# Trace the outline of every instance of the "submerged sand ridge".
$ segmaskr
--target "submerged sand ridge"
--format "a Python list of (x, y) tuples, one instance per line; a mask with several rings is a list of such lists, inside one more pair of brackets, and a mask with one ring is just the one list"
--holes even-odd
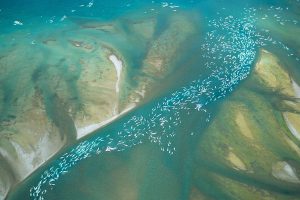
[[(0, 153), (12, 169), (14, 180), (7, 181), (5, 176), (0, 180), (1, 190), (1, 195), (5, 196), (11, 185), (22, 180), (65, 145), (73, 143), (77, 139), (76, 125), (81, 124), (80, 117), (80, 113), (84, 112), (84, 116), (88, 115), (94, 117), (86, 120), (89, 125), (94, 120), (100, 121), (110, 116), (109, 112), (106, 116), (104, 110), (112, 113), (117, 100), (115, 88), (115, 79), (109, 84), (110, 77), (116, 77), (114, 66), (107, 65), (113, 69), (100, 72), (100, 76), (104, 76), (99, 84), (95, 84), (96, 74), (87, 75), (88, 73), (93, 72), (93, 68), (83, 68), (87, 65), (91, 66), (96, 63), (86, 63), (83, 58), (77, 61), (70, 57), (70, 52), (74, 52), (74, 56), (80, 45), (73, 45), (69, 47), (68, 51), (64, 51), (60, 43), (55, 40), (50, 44), (38, 44), (39, 54), (32, 53), (32, 55), (39, 55), (34, 58), (37, 63), (29, 63), (25, 66), (20, 64), (25, 59), (18, 51), (11, 53), (3, 59), (1, 59), (1, 80), (12, 88), (14, 87), (12, 95), (3, 86), (1, 92), (1, 106)], [(22, 72), (16, 75), (11, 67), (12, 63), (11, 58), (19, 57), (19, 59), (15, 61), (20, 63), (14, 64), (15, 68), (23, 67)], [(13, 73), (17, 80), (16, 84), (5, 78)], [(21, 53), (26, 47), (26, 45), (20, 44), (18, 47)], [(13, 102), (10, 104), (4, 97), (10, 97)], [(112, 102), (110, 108), (102, 101)], [(102, 88), (102, 94), (92, 88)], [(0, 171), (4, 173), (9, 173), (6, 168)], [(107, 94), (109, 98), (106, 100), (103, 94)], [(111, 94), (106, 92), (111, 88)], [(100, 106), (94, 111), (96, 105)], [(95, 103), (95, 98), (99, 101)], [(79, 72), (83, 69), (85, 72)], [(87, 133), (92, 132), (89, 129)], [(95, 112), (95, 116), (91, 115)], [(48, 54), (47, 59), (45, 54)], [(61, 59), (60, 56), (65, 57)]]
[(291, 97), (295, 97), (296, 95), (294, 90), (291, 86), (291, 84), (292, 80), (290, 79), (289, 75), (280, 65), (278, 58), (277, 58), (269, 52), (265, 50), (263, 50), (262, 49), (260, 58), (255, 68), (255, 73), (260, 77), (258, 78), (257, 79), (259, 84), (263, 84), (265, 86), (269, 88), (274, 92), (278, 92), (284, 95), (290, 96)]
[[(211, 187), (197, 187), (202, 184), (214, 186), (230, 197), (240, 199), (260, 199), (263, 195), (263, 199), (291, 199), (286, 193), (297, 193), (292, 197), (297, 196), (298, 183), (291, 181), (296, 174), (299, 166), (295, 160), (299, 159), (294, 149), (290, 147), (284, 138), (291, 136), (289, 131), (284, 125), (284, 120), (280, 117), (281, 111), (270, 101), (265, 101), (274, 98), (284, 99), (287, 97), (277, 96), (276, 91), (264, 86), (258, 91), (254, 86), (258, 83), (250, 78), (222, 103), (217, 109), (216, 115), (208, 125), (208, 129), (201, 129), (201, 134), (190, 137), (187, 133), (191, 124), (199, 123), (199, 115), (190, 115), (186, 119), (189, 123), (181, 129), (184, 137), (177, 140), (181, 145), (177, 146), (174, 162), (178, 162), (178, 172), (160, 160), (164, 158), (170, 159), (170, 157), (148, 142), (130, 150), (116, 153), (103, 153), (104, 160), (99, 160), (98, 156), (92, 156), (81, 164), (80, 171), (95, 174), (93, 177), (78, 175), (76, 169), (70, 171), (71, 175), (65, 177), (71, 182), (63, 183), (59, 182), (54, 191), (73, 190), (69, 183), (77, 180), (80, 187), (82, 179), (88, 180), (88, 184), (75, 194), (81, 195), (84, 190), (84, 196), (88, 190), (90, 194), (108, 197), (122, 195), (121, 189), (128, 188), (131, 194), (135, 194), (145, 182), (149, 183), (149, 176), (152, 183), (161, 183), (161, 177), (165, 178), (158, 191), (169, 191), (173, 194), (172, 190), (165, 190), (163, 184), (172, 185), (168, 188), (180, 188), (181, 179), (176, 174), (182, 172), (182, 160), (187, 160), (196, 157), (188, 164), (192, 165), (188, 173), (192, 179), (190, 184), (206, 197), (206, 192), (211, 190)], [(119, 182), (115, 178), (119, 172), (126, 172)], [(114, 147), (105, 145), (102, 151), (113, 151)], [(99, 148), (90, 139), (91, 143), (87, 143), (88, 148)], [(150, 178), (153, 170), (158, 171), (158, 178)], [(278, 162), (283, 162), (289, 164), (282, 167), (276, 168)], [(141, 153), (141, 157), (132, 156), (132, 151)], [(107, 182), (112, 183), (114, 187), (107, 191)], [(101, 188), (101, 192), (96, 194), (90, 183), (97, 189)], [(84, 141), (78, 148), (79, 152), (86, 144)], [(149, 147), (149, 152), (142, 152), (141, 148)], [(129, 180), (133, 182), (129, 188), (125, 185)], [(135, 199), (136, 195), (129, 195), (127, 191), (123, 191), (129, 196)], [(50, 195), (54, 196), (58, 193), (49, 191)], [(241, 127), (247, 127), (246, 134)], [(132, 157), (132, 162), (124, 158)], [(189, 139), (186, 143), (182, 141), (188, 137)], [(269, 91), (266, 96), (262, 91)], [(175, 198), (181, 199), (176, 193)], [(104, 168), (110, 170), (101, 170), (104, 164)], [(32, 188), (32, 183), (27, 186)], [(257, 76), (254, 72), (251, 76)], [(101, 153), (97, 149), (97, 155)], [(182, 147), (183, 151), (177, 150)], [(127, 175), (133, 173), (132, 177)], [(191, 155), (186, 152), (193, 152)], [(192, 146), (195, 141), (196, 146)], [(78, 180), (79, 176), (83, 178)]]
[[(183, 15), (174, 16), (171, 16), (169, 28), (164, 31), (158, 38), (150, 42), (150, 47), (141, 67), (141, 72), (137, 78), (137, 84), (133, 87), (126, 91), (125, 91), (129, 97), (122, 101), (116, 101), (113, 114), (109, 117), (103, 121), (100, 120), (82, 127), (83, 126), (78, 125), (78, 138), (79, 138), (105, 125), (135, 107), (135, 105), (143, 99), (157, 82), (167, 76), (172, 71), (173, 61), (177, 54), (181, 46), (189, 36), (195, 32), (195, 30), (192, 23), (187, 16)], [(126, 80), (122, 77), (126, 77), (128, 73), (124, 67), (125, 62), (120, 59), (121, 55), (116, 55), (113, 50), (107, 49), (108, 58), (114, 66), (116, 74), (115, 88), (117, 99), (122, 97), (122, 84), (126, 84)], [(133, 21), (134, 30), (138, 31), (138, 34), (150, 40), (153, 33), (152, 29), (154, 29), (155, 23), (151, 17), (150, 21), (141, 22), (137, 23)], [(163, 61), (158, 65), (152, 63), (157, 63), (157, 60)], [(149, 26), (144, 27), (144, 23)], [(185, 27), (184, 31), (182, 31), (182, 27)], [(146, 33), (145, 31), (141, 28), (146, 28)], [(126, 78), (132, 79), (132, 77), (128, 77)], [(135, 28), (139, 27), (139, 29)]]
[[(83, 103), (82, 109), (76, 116), (74, 121), (77, 128), (77, 138), (80, 138), (95, 130), (99, 128), (103, 125), (111, 121), (118, 112), (119, 96), (119, 92), (121, 71), (119, 71), (119, 75), (116, 71), (115, 66), (106, 56), (107, 55), (102, 53), (102, 62), (92, 63), (97, 61), (96, 60), (91, 63), (83, 63), (84, 71), (79, 80), (80, 85), (79, 88), (81, 92), (81, 96)], [(93, 76), (100, 73), (100, 77), (98, 79), (94, 79)], [(99, 100), (95, 102), (95, 98)], [(101, 55), (101, 52), (98, 53)]]
[(300, 182), (300, 181), (295, 172), (295, 171), (287, 162), (283, 161), (284, 162), (279, 162), (273, 165), (272, 170), (272, 175), (278, 179), (285, 181), (299, 184)]
[[(121, 163), (116, 154), (109, 154), (115, 164), (124, 170), (111, 170), (113, 175), (110, 182), (102, 181), (106, 188), (113, 188), (118, 197), (133, 198), (137, 198), (151, 187), (147, 184), (155, 179), (164, 184), (153, 187), (176, 185), (175, 193), (180, 193), (180, 187), (183, 186), (183, 194), (175, 194), (170, 190), (161, 191), (173, 194), (175, 198), (185, 196), (188, 200), (189, 187), (193, 186), (194, 198), (218, 197), (223, 196), (229, 199), (279, 199), (287, 193), (296, 191), (296, 182), (289, 185), (289, 180), (272, 172), (278, 162), (284, 162), (284, 167), (279, 168), (279, 173), (283, 172), (291, 178), (296, 175), (298, 167), (297, 163), (290, 160), (297, 160), (297, 156), (290, 144), (298, 145), (287, 128), (281, 115), (284, 109), (276, 107), (278, 102), (282, 103), (282, 99), (294, 102), (294, 94), (290, 91), (289, 78), (279, 62), (274, 62), (275, 55), (268, 51), (268, 55), (260, 54), (260, 60), (253, 76), (259, 81), (248, 80), (249, 86), (236, 91), (231, 98), (222, 105), (212, 120), (211, 124), (207, 122), (208, 130), (201, 129), (202, 138), (198, 140), (186, 138), (188, 126), (182, 128), (183, 136), (180, 141), (188, 140), (187, 145), (177, 145), (182, 149), (180, 159), (173, 159), (180, 164), (169, 163), (170, 158), (161, 156), (160, 161), (157, 166), (153, 161), (159, 156), (153, 151), (160, 151), (151, 148), (148, 153), (136, 159), (136, 155), (131, 159), (139, 163), (141, 157), (146, 165), (137, 168), (139, 173), (158, 171), (161, 176), (157, 179), (152, 177), (146, 179), (142, 184), (137, 184), (140, 177), (135, 175), (129, 182), (133, 183), (128, 188), (128, 174), (133, 171), (130, 167), (126, 170)], [(100, 124), (115, 119), (116, 113), (124, 111), (129, 102), (135, 103), (151, 95), (151, 88), (154, 82), (162, 83), (166, 74), (171, 74), (174, 61), (183, 52), (178, 50), (182, 45), (193, 33), (193, 24), (189, 17), (178, 16), (167, 19), (168, 26), (155, 33), (155, 38), (151, 37), (152, 31), (139, 32), (135, 36), (140, 35), (142, 39), (147, 38), (147, 50), (138, 56), (142, 58), (135, 69), (143, 75), (134, 77), (135, 85), (129, 83), (131, 63), (125, 53), (117, 43), (130, 44), (133, 38), (125, 36), (118, 40), (119, 36), (133, 29), (130, 25), (124, 29), (113, 22), (110, 29), (94, 28), (99, 25), (85, 27), (81, 25), (82, 31), (66, 31), (64, 37), (44, 43), (49, 55), (55, 48), (57, 58), (50, 57), (42, 66), (51, 63), (45, 68), (36, 69), (33, 77), (36, 88), (41, 92), (47, 115), (62, 134), (66, 130), (71, 130), (71, 139), (78, 135), (78, 127), (85, 127), (85, 134), (94, 129)], [(99, 188), (90, 183), (86, 188), (80, 184), (83, 180), (79, 179), (79, 190), (88, 191), (94, 194)], [(90, 172), (94, 169), (101, 172), (95, 162), (90, 162), (90, 170), (79, 169), (82, 173), (99, 174)], [(121, 71), (121, 82), (115, 65), (119, 58), (126, 67)], [(106, 52), (104, 46), (100, 44), (100, 40), (112, 49), (116, 59), (110, 59), (111, 54)], [(188, 168), (195, 163), (189, 161), (199, 150), (201, 154), (195, 165)], [(158, 118), (153, 125), (164, 125), (166, 119)], [(190, 116), (192, 128), (199, 123), (199, 117), (192, 121)], [(50, 111), (52, 107), (61, 109), (61, 114)], [(100, 181), (103, 177), (93, 177), (92, 184)], [(61, 121), (68, 122), (69, 128), (63, 128)], [(66, 54), (60, 45), (65, 43), (66, 50), (71, 54)], [(102, 151), (112, 151), (115, 147), (108, 146)], [(195, 151), (191, 147), (194, 142), (199, 143)], [(279, 195), (274, 189), (284, 188)], [(187, 184), (180, 185), (185, 178), (189, 180)], [(197, 104), (196, 108), (201, 109), (203, 104)], [(183, 175), (187, 171), (187, 177), (181, 176), (181, 171)], [(178, 167), (179, 175), (174, 173)], [(19, 150), (18, 146), (12, 145), (15, 149)], [(116, 112), (116, 105), (121, 105)], [(162, 141), (156, 137), (152, 140)], [(139, 50), (135, 45), (134, 52)], [(290, 143), (285, 142), (288, 136)], [(30, 158), (36, 155), (30, 153)], [(111, 171), (103, 170), (105, 174)], [(90, 191), (90, 185), (95, 186)], [(290, 107), (289, 112), (295, 111)], [(215, 196), (215, 192), (222, 195)], [(61, 117), (55, 120), (56, 115)], [(47, 45), (53, 45), (49, 49)], [(216, 186), (212, 190), (211, 185)], [(109, 36), (104, 33), (109, 32)]]
[[(120, 22), (110, 22), (107, 27), (113, 27), (108, 32), (93, 26), (83, 26), (74, 28), (74, 24), (54, 30), (42, 27), (34, 43), (19, 42), (23, 39), (19, 32), (15, 38), (19, 41), (11, 46), (12, 51), (1, 52), (0, 65), (0, 82), (5, 84), (0, 85), (0, 158), (5, 160), (9, 167), (0, 164), (0, 197), (4, 196), (12, 186), (21, 181), (52, 156), (65, 146), (109, 123), (136, 106), (147, 95), (151, 96), (149, 92), (154, 83), (153, 79), (162, 80), (172, 71), (172, 58), (176, 57), (177, 50), (189, 35), (194, 32), (192, 25), (187, 16), (180, 15), (176, 17), (172, 16), (170, 21), (171, 25), (157, 41), (152, 41), (156, 21), (152, 18), (126, 25), (137, 40), (145, 40), (149, 46), (149, 56), (146, 56), (143, 66), (139, 69), (139, 77), (133, 85), (128, 79), (132, 79), (130, 69), (123, 55), (122, 48), (119, 48), (117, 43), (112, 42), (119, 36), (130, 43), (121, 44), (130, 46), (131, 37), (116, 24)], [(186, 24), (190, 29), (185, 32), (179, 31), (180, 24)], [(151, 64), (157, 59), (165, 60), (159, 66)], [(163, 48), (168, 53), (161, 57), (160, 53), (155, 53), (155, 48), (162, 52)], [(174, 40), (173, 35), (177, 37), (176, 43)], [(159, 74), (159, 79), (155, 78)]]
[[(234, 194), (235, 198), (240, 199), (262, 199), (263, 189), (248, 182), (244, 182), (243, 177), (247, 180), (257, 181), (282, 188), (289, 188), (293, 187), (298, 188), (300, 184), (299, 177), (300, 166), (298, 162), (300, 158), (300, 152), (298, 136), (299, 127), (298, 122), (300, 118), (296, 96), (291, 79), (286, 70), (279, 62), (278, 58), (273, 53), (261, 50), (256, 64), (256, 68), (246, 81), (223, 103), (214, 119), (199, 141), (199, 157), (212, 163), (211, 165), (220, 168), (226, 172), (225, 174), (213, 169), (208, 169), (208, 176), (213, 180), (211, 184), (218, 186), (227, 194)], [(289, 196), (282, 196), (278, 193), (269, 191), (263, 195), (264, 199), (289, 199)], [(295, 103), (294, 107), (288, 107), (288, 112), (285, 111), (286, 107), (277, 108), (281, 104), (276, 101), (284, 102), (288, 101)], [(199, 183), (203, 176), (199, 169)], [(235, 176), (228, 176), (233, 173)], [(199, 164), (203, 161), (199, 159)]]

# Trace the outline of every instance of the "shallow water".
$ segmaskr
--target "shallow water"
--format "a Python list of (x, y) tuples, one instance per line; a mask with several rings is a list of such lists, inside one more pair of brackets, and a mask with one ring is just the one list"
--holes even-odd
[[(141, 105), (103, 128), (78, 141), (72, 142), (25, 180), (10, 191), (8, 199), (170, 199), (239, 199), (239, 197), (227, 192), (221, 183), (219, 176), (273, 195), (278, 199), (293, 199), (300, 198), (299, 185), (284, 184), (272, 179), (260, 178), (255, 174), (238, 171), (210, 158), (210, 152), (206, 152), (206, 148), (215, 148), (205, 146), (206, 131), (218, 115), (221, 108), (252, 72), (261, 48), (271, 50), (278, 55), (296, 82), (300, 80), (299, 67), (299, 38), (291, 39), (289, 35), (282, 35), (280, 31), (285, 28), (299, 33), (299, 16), (292, 8), (299, 6), (300, 2), (274, 1), (187, 1), (162, 2), (158, 1), (78, 1), (70, 3), (59, 1), (24, 1), (2, 2), (0, 16), (1, 41), (0, 56), (6, 56), (7, 52), (16, 51), (16, 57), (29, 57), (26, 64), (23, 59), (17, 60), (14, 69), (1, 80), (5, 98), (1, 107), (1, 117), (7, 117), (14, 109), (13, 99), (14, 95), (10, 88), (17, 88), (23, 71), (17, 72), (21, 65), (26, 69), (34, 71), (34, 77), (24, 77), (26, 83), (39, 88), (44, 95), (46, 104), (53, 121), (60, 126), (59, 119), (55, 122), (55, 117), (64, 105), (55, 100), (54, 90), (49, 77), (53, 74), (65, 77), (66, 93), (78, 98), (72, 105), (75, 109), (79, 109), (82, 102), (77, 92), (78, 80), (82, 71), (79, 58), (87, 60), (91, 59), (93, 63), (101, 62), (101, 58), (93, 60), (99, 51), (79, 52), (75, 55), (69, 55), (67, 38), (72, 37), (78, 40), (84, 40), (97, 47), (101, 44), (107, 44), (119, 52), (128, 69), (126, 76), (131, 77), (139, 76), (144, 73), (141, 69), (153, 42), (158, 40), (158, 44), (165, 43), (159, 39), (171, 26), (172, 19), (187, 18), (195, 29), (184, 43), (176, 46), (176, 50), (170, 57), (172, 69), (162, 83), (154, 83), (155, 89)], [(147, 39), (135, 34), (131, 26), (134, 21), (142, 21), (150, 18), (157, 20), (152, 38)], [(99, 31), (82, 29), (87, 23), (95, 22), (103, 24), (116, 23), (116, 32)], [(50, 50), (43, 47), (39, 42), (46, 39), (50, 41), (55, 37), (65, 49)], [(285, 152), (284, 148), (273, 150), (283, 157), (296, 158)], [(41, 63), (30, 65), (36, 58), (46, 58)], [(74, 127), (67, 127), (69, 137), (73, 137)], [(127, 85), (136, 85), (139, 80), (129, 79)], [(69, 65), (74, 65), (73, 73), (69, 74)], [(55, 72), (50, 71), (52, 65), (58, 66)], [(70, 120), (67, 116), (62, 116), (63, 122)], [(24, 50), (15, 50), (21, 44)], [(218, 145), (218, 139), (213, 144)], [(294, 161), (299, 164), (299, 159)]]

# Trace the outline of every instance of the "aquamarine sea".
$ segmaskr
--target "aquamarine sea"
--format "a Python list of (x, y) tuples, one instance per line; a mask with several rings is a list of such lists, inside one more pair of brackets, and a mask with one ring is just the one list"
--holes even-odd
[[(28, 49), (37, 48), (39, 35), (55, 35), (58, 42), (61, 38), (75, 35), (78, 27), (73, 24), (81, 24), (98, 22), (109, 24), (116, 22), (119, 33), (113, 34), (109, 31), (83, 31), (79, 37), (96, 45), (98, 39), (116, 49), (121, 55), (127, 69), (128, 84), (135, 85), (139, 81), (129, 78), (141, 75), (140, 71), (151, 47), (151, 42), (159, 39), (171, 25), (172, 19), (179, 20), (181, 16), (185, 16), (192, 25), (193, 32), (177, 48), (170, 61), (172, 69), (164, 79), (155, 81), (154, 86), (143, 101), (130, 111), (97, 130), (76, 141), (71, 142), (38, 168), (23, 181), (13, 186), (8, 193), (7, 199), (12, 200), (57, 200), (101, 200), (157, 200), (218, 199), (222, 200), (241, 199), (243, 190), (234, 189), (234, 184), (239, 184), (255, 193), (260, 190), (260, 199), (300, 199), (300, 184), (281, 183), (274, 179), (260, 178), (255, 172), (236, 170), (224, 165), (218, 158), (210, 159), (210, 151), (202, 150), (199, 142), (205, 146), (207, 131), (213, 122), (220, 117), (221, 109), (237, 91), (243, 90), (259, 59), (259, 52), (263, 49), (276, 54), (286, 65), (286, 69), (296, 82), (300, 83), (300, 56), (299, 35), (291, 36), (282, 32), (299, 34), (300, 6), (299, 0), (209, 0), (165, 1), (77, 0), (73, 1), (53, 0), (16, 0), (8, 1), (0, 0), (0, 52), (12, 51), (18, 43), (24, 43)], [(146, 42), (133, 33), (130, 27), (133, 21), (142, 21), (150, 18), (156, 20), (153, 36)], [(69, 77), (68, 93), (77, 94), (76, 77)], [(13, 106), (8, 94), (5, 106), (1, 107), (1, 113), (9, 113)], [(235, 134), (227, 131), (226, 121), (230, 122), (236, 119), (224, 118), (223, 128), (219, 127), (226, 134)], [(217, 148), (221, 139), (213, 138), (208, 149)], [(29, 51), (24, 53), (29, 63), (34, 62), (35, 56)], [(45, 63), (51, 59), (59, 57), (60, 53), (54, 56), (45, 51)], [(298, 176), (300, 160), (296, 155), (293, 160)], [(278, 150), (283, 159), (291, 156), (284, 150)], [(261, 93), (267, 100), (269, 94), (257, 88), (253, 91)], [(49, 90), (47, 84), (38, 86), (42, 92)], [(12, 75), (10, 85), (20, 84)], [(60, 70), (61, 75), (66, 77), (68, 72)], [(40, 73), (46, 70), (41, 63)], [(187, 30), (187, 26), (181, 25), (183, 32)], [(93, 59), (87, 53), (85, 60)], [(17, 33), (17, 39), (9, 36)], [(44, 95), (46, 99), (51, 99), (51, 95)], [(237, 193), (229, 192), (228, 186)], [(244, 199), (255, 199), (246, 195)], [(167, 55), (167, 48), (161, 52)], [(82, 56), (79, 52), (74, 58)], [(79, 77), (81, 69), (77, 67)], [(8, 83), (3, 78), (1, 83)], [(172, 33), (166, 37), (172, 38)], [(272, 198), (267, 196), (275, 194)]]

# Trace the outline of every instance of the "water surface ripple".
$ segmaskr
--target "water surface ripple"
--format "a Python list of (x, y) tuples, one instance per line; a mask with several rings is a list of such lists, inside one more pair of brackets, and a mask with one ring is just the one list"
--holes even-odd
[(48, 168), (41, 175), (37, 183), (30, 188), (30, 197), (35, 200), (45, 199), (45, 195), (49, 189), (53, 188), (61, 176), (65, 174), (81, 161), (89, 157), (98, 155), (102, 153), (114, 151), (122, 151), (149, 140), (159, 146), (161, 150), (166, 152), (171, 155), (176, 152), (176, 146), (173, 144), (176, 137), (176, 129), (182, 122), (182, 117), (194, 112), (199, 112), (205, 114), (207, 123), (210, 119), (210, 114), (207, 105), (224, 97), (234, 90), (239, 83), (249, 75), (253, 63), (256, 57), (257, 50), (268, 43), (270, 39), (257, 31), (255, 26), (256, 18), (255, 12), (256, 8), (244, 9), (242, 17), (227, 16), (209, 20), (209, 29), (205, 37), (205, 41), (201, 48), (206, 52), (202, 55), (206, 62), (206, 67), (211, 70), (211, 74), (207, 77), (199, 77), (199, 79), (193, 81), (188, 85), (179, 89), (168, 96), (163, 98), (154, 104), (150, 109), (145, 111), (141, 114), (135, 114), (118, 129), (113, 132), (102, 132), (76, 145), (69, 151), (50, 163)]

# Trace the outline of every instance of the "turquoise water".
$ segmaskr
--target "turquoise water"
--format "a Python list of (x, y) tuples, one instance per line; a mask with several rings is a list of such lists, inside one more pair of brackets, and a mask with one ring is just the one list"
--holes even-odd
[[(155, 95), (146, 102), (115, 121), (63, 149), (9, 193), (8, 199), (165, 199), (190, 199), (190, 191), (194, 186), (212, 199), (233, 199), (221, 188), (215, 186), (210, 176), (206, 174), (208, 170), (215, 171), (240, 182), (272, 192), (299, 198), (299, 187), (277, 187), (276, 184), (261, 182), (252, 178), (250, 174), (244, 177), (238, 172), (214, 164), (197, 154), (197, 142), (218, 112), (218, 108), (249, 75), (257, 58), (260, 48), (280, 49), (280, 53), (289, 57), (294, 66), (299, 63), (299, 47), (263, 29), (258, 23), (266, 11), (277, 15), (275, 21), (299, 28), (297, 16), (292, 10), (300, 4), (297, 0), (292, 5), (286, 1), (186, 1), (161, 2), (157, 1), (95, 1), (24, 1), (0, 2), (0, 28), (5, 34), (25, 30), (30, 33), (24, 37), (30, 46), (34, 43), (41, 27), (47, 27), (54, 32), (56, 28), (72, 26), (70, 20), (80, 24), (80, 20), (98, 20), (102, 22), (109, 22), (132, 14), (135, 20), (151, 17), (156, 18), (158, 22), (155, 28), (154, 39), (159, 37), (168, 27), (170, 17), (179, 13), (197, 13), (189, 16), (196, 29), (196, 33), (181, 47), (172, 64), (176, 70), (167, 77), (164, 86), (157, 85)], [(105, 33), (99, 33), (101, 40), (118, 48), (130, 68), (130, 75), (137, 75), (149, 47), (147, 42), (135, 40), (135, 36), (124, 39), (122, 35), (113, 35)], [(126, 29), (128, 21), (119, 22), (125, 34), (130, 35), (130, 30)], [(71, 93), (76, 93), (76, 84), (71, 81), (69, 88)], [(285, 15), (283, 10), (291, 10), (291, 16)], [(2, 43), (19, 43), (13, 39)], [(194, 171), (202, 176), (194, 178)], [(65, 35), (72, 34), (66, 30)]]

